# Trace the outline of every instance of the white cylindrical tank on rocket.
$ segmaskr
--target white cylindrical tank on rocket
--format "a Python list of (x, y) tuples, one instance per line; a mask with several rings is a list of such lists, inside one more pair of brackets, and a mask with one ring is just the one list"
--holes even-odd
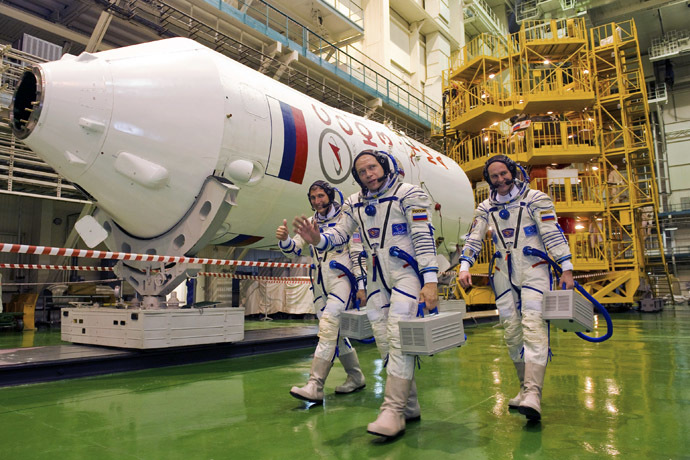
[(235, 245), (274, 246), (274, 231), (283, 219), (308, 212), (307, 188), (314, 180), (325, 179), (340, 189), (346, 197), (358, 189), (351, 175), (353, 158), (364, 148), (390, 152), (404, 169), (404, 181), (421, 185), (440, 206), (432, 217), (438, 234), (451, 244), (459, 241), (471, 222), (474, 206), (471, 184), (459, 166), (447, 157), (383, 125), (328, 106), (189, 39), (174, 38), (91, 54), (65, 55), (61, 60), (38, 65), (24, 75), (13, 101), (11, 123), (15, 134), (59, 173), (88, 192), (126, 232), (140, 238), (153, 238), (167, 231), (186, 215), (208, 175), (222, 176), (240, 188), (236, 202), (214, 241)]

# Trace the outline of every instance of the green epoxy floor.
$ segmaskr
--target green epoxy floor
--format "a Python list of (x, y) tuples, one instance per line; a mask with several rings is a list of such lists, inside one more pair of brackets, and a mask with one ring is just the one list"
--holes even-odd
[(502, 330), (488, 325), (468, 329), (468, 345), (424, 360), (417, 376), (423, 421), (409, 425), (405, 435), (391, 443), (377, 444), (364, 428), (374, 418), (381, 401), (383, 376), (375, 374), (380, 365), (374, 345), (357, 345), (368, 382), (365, 391), (349, 396), (335, 396), (332, 389), (344, 379), (342, 367), (336, 366), (328, 379), (326, 405), (305, 410), (303, 404), (288, 395), (289, 387), (307, 379), (311, 350), (294, 351), (200, 364), (0, 389), (0, 434), (2, 459), (358, 459), (380, 458), (385, 459), (675, 459), (690, 458), (690, 309), (680, 306), (658, 314), (614, 314), (614, 338), (603, 344), (590, 344), (569, 333), (551, 332), (554, 358), (546, 374), (542, 424), (528, 425), (522, 415), (507, 412), (507, 401), (517, 390), (516, 376), (501, 340)]
[[(53, 328), (51, 329), (45, 329), (20, 332), (16, 332), (8, 330), (0, 331), (0, 350), (7, 349), (37, 347), (59, 345), (68, 345), (69, 343), (61, 340), (61, 333), (59, 328)], [(249, 320), (245, 320), (245, 330), (254, 330), (285, 327), (315, 326), (319, 324), (316, 319), (310, 320), (273, 320), (269, 321)]]

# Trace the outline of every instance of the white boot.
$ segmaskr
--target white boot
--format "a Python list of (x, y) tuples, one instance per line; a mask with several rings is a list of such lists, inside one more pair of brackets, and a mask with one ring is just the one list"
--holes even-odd
[(311, 368), (310, 377), (306, 385), (302, 387), (293, 386), (290, 391), (291, 395), (296, 398), (317, 404), (322, 404), (324, 395), (323, 389), (325, 381), (329, 373), (332, 366), (332, 362), (316, 357), (314, 357)]
[(409, 397), (412, 380), (403, 379), (388, 374), (385, 386), (385, 394), (383, 403), (379, 414), (377, 420), (367, 425), (367, 432), (378, 436), (389, 437), (394, 437), (403, 433), (405, 429), (405, 419), (403, 414)]
[(347, 374), (347, 379), (342, 385), (336, 386), (335, 391), (336, 394), (349, 394), (361, 390), (366, 386), (365, 382), (365, 378), (360, 368), (357, 353), (353, 348), (353, 352), (342, 355), (339, 358)]
[(530, 363), (525, 363), (525, 369), (524, 384), (525, 388), (522, 400), (518, 408), (519, 412), (527, 417), (531, 421), (539, 421), (541, 417), (541, 409), (540, 404), (544, 379), (546, 366)]
[(509, 400), (508, 404), (510, 409), (518, 409), (523, 398), (524, 394), (524, 385), (525, 367), (525, 363), (521, 362), (513, 362), (515, 367), (520, 384), (520, 390), (518, 394), (513, 398)]
[(411, 383), (409, 396), (404, 411), (404, 417), (406, 422), (412, 422), (417, 421), (421, 419), (421, 409), (417, 397), (417, 393), (416, 380), (413, 378)]

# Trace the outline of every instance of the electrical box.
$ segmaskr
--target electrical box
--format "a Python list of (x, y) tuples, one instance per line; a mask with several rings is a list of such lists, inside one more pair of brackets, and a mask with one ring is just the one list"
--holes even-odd
[(347, 337), (351, 339), (360, 340), (367, 339), (373, 337), (373, 331), (367, 316), (366, 308), (347, 310), (341, 313), (341, 321), (340, 332), (343, 337)]
[(419, 355), (432, 355), (445, 350), (463, 345), (466, 340), (462, 318), (464, 313), (458, 312), (442, 312), (409, 320), (401, 320), (399, 324), (402, 352), (406, 354)]
[(591, 332), (594, 328), (594, 307), (592, 303), (577, 292), (573, 290), (557, 290), (545, 292), (543, 298), (543, 316), (544, 320), (549, 320), (554, 326), (567, 332)]

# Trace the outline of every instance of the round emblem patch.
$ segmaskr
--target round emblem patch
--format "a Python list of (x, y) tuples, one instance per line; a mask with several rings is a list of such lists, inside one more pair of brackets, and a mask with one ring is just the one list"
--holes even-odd
[(331, 129), (325, 129), (321, 135), (319, 145), (319, 158), (322, 172), (326, 180), (332, 184), (338, 184), (344, 182), (350, 174), (352, 163), (352, 157), (350, 148), (344, 138), (338, 133)]

